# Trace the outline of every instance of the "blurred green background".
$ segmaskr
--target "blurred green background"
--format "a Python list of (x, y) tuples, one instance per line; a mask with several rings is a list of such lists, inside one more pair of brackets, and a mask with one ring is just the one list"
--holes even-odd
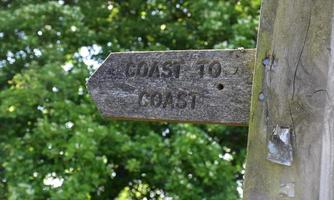
[(0, 0), (0, 199), (147, 199), (206, 199), (233, 200), (241, 198), (247, 135), (247, 127), (228, 127), (220, 125), (194, 125), (190, 124), (119, 121), (112, 121), (102, 119), (86, 90), (85, 83), (89, 76), (110, 52), (137, 50), (197, 49), (255, 47), (260, 1), (256, 0), (120, 0), (61, 0), (57, 1), (35, 0)]

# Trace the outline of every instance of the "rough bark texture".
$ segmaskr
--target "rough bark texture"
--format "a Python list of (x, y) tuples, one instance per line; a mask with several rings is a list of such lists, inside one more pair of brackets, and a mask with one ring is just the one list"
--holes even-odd
[(249, 117), (252, 75), (255, 56), (255, 50), (214, 50), (196, 51), (187, 51), (147, 52), (112, 53), (88, 81), (88, 88), (99, 109), (105, 117), (120, 119), (132, 119), (145, 120), (182, 121), (206, 123), (220, 123), (234, 125), (247, 125)]
[[(333, 132), (334, 116), (333, 112), (334, 86), (333, 62), (331, 51), (333, 0), (263, 0), (261, 14), (253, 88), (249, 128), (248, 153), (246, 168), (246, 178), (244, 188), (244, 199), (259, 200), (294, 199), (298, 200), (333, 199), (333, 161), (334, 151), (333, 145), (334, 139)], [(292, 143), (293, 159), (291, 166), (282, 165), (268, 160), (268, 145), (273, 137), (273, 130), (276, 126), (283, 127), (288, 127), (292, 133), (289, 139)], [(262, 101), (259, 100), (259, 93), (263, 96)]]

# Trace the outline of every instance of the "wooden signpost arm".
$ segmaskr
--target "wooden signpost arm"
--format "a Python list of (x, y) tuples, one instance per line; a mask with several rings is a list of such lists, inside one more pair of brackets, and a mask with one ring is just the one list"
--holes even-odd
[(257, 54), (253, 82), (252, 99), (249, 126), (248, 154), (246, 166), (246, 178), (244, 188), (244, 199), (259, 200), (294, 199), (299, 200), (334, 200), (334, 166), (334, 106), (334, 71), (332, 50), (333, 50), (333, 0), (263, 0), (262, 4), (260, 26), (258, 38)]
[(111, 53), (102, 65), (88, 80), (88, 89), (99, 109), (104, 117), (116, 119), (189, 122), (204, 123), (219, 123), (231, 125), (248, 125), (252, 78), (252, 73), (254, 64), (255, 50), (251, 49), (247, 50), (240, 49), (238, 50), (194, 50), (151, 52), (133, 52)]

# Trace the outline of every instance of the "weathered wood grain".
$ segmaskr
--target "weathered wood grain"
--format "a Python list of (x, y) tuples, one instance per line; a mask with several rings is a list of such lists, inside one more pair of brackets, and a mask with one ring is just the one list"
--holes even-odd
[[(319, 90), (315, 93), (319, 93), (316, 95), (324, 95), (326, 99), (324, 117), (323, 119), (324, 123), (322, 134), (322, 146), (321, 163), (320, 186), (320, 196), (319, 200), (330, 200), (334, 199), (334, 50), (334, 22), (333, 9), (331, 12), (332, 16), (332, 20), (328, 26), (331, 30), (331, 41), (328, 41), (330, 45), (329, 51), (330, 53), (329, 65), (327, 75), (328, 73), (327, 85), (326, 90)], [(334, 10), (334, 8), (332, 2), (332, 6)]]
[[(255, 200), (275, 200), (280, 199), (313, 200), (317, 199), (326, 200), (333, 200), (333, 180), (334, 132), (333, 128), (334, 120), (333, 110), (334, 90), (333, 57), (332, 53), (333, 45), (331, 45), (333, 24), (333, 0), (263, 0), (262, 4), (260, 26), (258, 40), (255, 72), (253, 81), (252, 100), (249, 127), (248, 152), (246, 167), (246, 178), (244, 188), (244, 199)], [(293, 134), (289, 139), (292, 143), (293, 159), (292, 163), (279, 164), (268, 160), (268, 150), (273, 146), (268, 146), (273, 140), (274, 129), (277, 125), (281, 127), (288, 127)]]
[(250, 103), (252, 72), (255, 56), (255, 50), (191, 50), (189, 51), (145, 52), (111, 53), (101, 67), (90, 77), (87, 85), (90, 93), (97, 105), (103, 116), (119, 119), (128, 119), (171, 121), (185, 122), (218, 123), (234, 125), (246, 125), (248, 121)]

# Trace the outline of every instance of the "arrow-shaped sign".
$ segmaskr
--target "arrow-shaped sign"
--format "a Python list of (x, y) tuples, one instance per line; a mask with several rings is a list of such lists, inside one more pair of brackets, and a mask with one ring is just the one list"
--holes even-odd
[(233, 125), (246, 125), (248, 121), (250, 103), (253, 63), (254, 65), (255, 50), (192, 50), (186, 51), (142, 52), (114, 53), (110, 54), (103, 64), (90, 78), (87, 83), (89, 91), (99, 109), (105, 117), (120, 119), (152, 120), (167, 121), (211, 123), (221, 123)]

